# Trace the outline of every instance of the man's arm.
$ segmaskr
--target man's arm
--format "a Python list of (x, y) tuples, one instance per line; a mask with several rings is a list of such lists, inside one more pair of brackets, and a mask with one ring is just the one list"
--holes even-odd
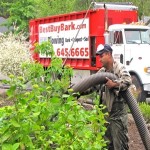
[(112, 80), (107, 77), (106, 76), (107, 81), (106, 84), (105, 84), (108, 89), (116, 88), (120, 88), (119, 87), (120, 84), (117, 82), (112, 81)]
[(119, 91), (123, 91), (127, 89), (132, 83), (132, 81), (131, 77), (129, 73), (123, 65), (119, 63), (115, 63), (114, 68), (114, 72), (115, 74), (118, 78), (116, 80), (112, 80), (107, 77), (106, 78), (107, 80), (106, 85), (109, 89), (113, 89), (112, 88), (118, 91), (119, 93)]

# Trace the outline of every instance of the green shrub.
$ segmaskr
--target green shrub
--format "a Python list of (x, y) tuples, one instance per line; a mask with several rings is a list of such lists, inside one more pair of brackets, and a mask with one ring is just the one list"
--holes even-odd
[[(106, 141), (104, 140), (104, 136), (106, 129), (105, 124), (106, 122), (104, 118), (105, 114), (102, 113), (103, 107), (99, 108), (98, 105), (95, 105), (93, 110), (89, 111), (85, 110), (77, 101), (73, 94), (64, 94), (68, 89), (69, 84), (72, 73), (72, 69), (68, 67), (62, 67), (62, 60), (51, 55), (52, 60), (51, 64), (45, 71), (41, 64), (35, 63), (24, 64), (23, 67), (26, 73), (25, 78), (21, 76), (16, 77), (13, 75), (10, 76), (10, 80), (8, 82), (11, 86), (7, 93), (9, 97), (14, 101), (14, 105), (12, 106), (0, 108), (0, 146), (3, 150), (6, 149), (11, 149), (15, 150), (18, 149), (25, 150), (38, 149), (47, 150), (51, 149), (62, 150), (87, 150), (104, 150), (106, 146)], [(26, 90), (26, 86), (24, 83), (25, 79), (29, 79), (31, 83), (32, 90)], [(45, 82), (41, 82), (41, 76), (45, 78)], [(61, 74), (61, 78), (57, 77)]]
[(139, 103), (139, 107), (141, 111), (146, 122), (150, 123), (150, 105), (144, 102), (143, 103)]

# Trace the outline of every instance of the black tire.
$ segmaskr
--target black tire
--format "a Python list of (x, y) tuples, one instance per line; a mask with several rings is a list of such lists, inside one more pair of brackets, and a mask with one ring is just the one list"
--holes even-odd
[(132, 92), (135, 97), (136, 98), (138, 102), (142, 102), (146, 101), (147, 93), (144, 91), (143, 86), (140, 81), (138, 77), (135, 75), (131, 75), (132, 79), (132, 82), (135, 87), (136, 87), (136, 91), (134, 91)]

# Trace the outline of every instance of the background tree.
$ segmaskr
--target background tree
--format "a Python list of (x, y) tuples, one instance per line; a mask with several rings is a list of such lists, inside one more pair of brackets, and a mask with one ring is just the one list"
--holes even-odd
[(67, 0), (64, 1), (60, 0), (37, 0), (36, 2), (36, 6), (35, 6), (37, 11), (36, 15), (37, 13), (36, 17), (43, 17), (52, 15), (61, 14), (67, 13), (75, 10), (74, 6), (76, 1), (77, 0), (71, 0), (73, 1)]
[[(72, 1), (66, 0), (65, 1), (59, 0), (38, 0), (37, 3), (37, 9), (38, 13), (37, 13), (36, 17), (43, 17), (51, 15), (60, 14), (66, 13), (74, 11), (79, 11), (88, 9), (90, 3), (95, 0), (73, 0)], [(138, 13), (140, 19), (142, 19), (142, 17), (143, 15), (148, 16), (150, 16), (150, 11), (149, 4), (150, 6), (150, 1), (146, 0), (131, 0), (130, 2), (131, 2), (139, 8)], [(127, 0), (105, 0), (105, 2), (128, 2)], [(103, 0), (96, 0), (94, 1), (96, 2), (104, 2)]]
[(8, 4), (13, 2), (15, 0), (1, 0), (0, 3), (0, 17), (7, 18), (9, 17), (9, 12), (7, 11), (9, 7)]
[[(22, 32), (27, 33), (28, 32), (29, 20), (35, 17), (35, 11), (34, 2), (36, 1), (32, 0), (23, 0), (21, 1), (16, 0), (9, 2), (10, 1), (6, 2), (3, 2), (4, 10), (6, 10), (2, 13), (7, 16), (8, 16), (7, 22), (3, 25), (6, 25), (8, 28), (13, 27), (15, 28), (15, 32), (20, 33), (18, 32)], [(7, 11), (6, 9), (7, 7)]]

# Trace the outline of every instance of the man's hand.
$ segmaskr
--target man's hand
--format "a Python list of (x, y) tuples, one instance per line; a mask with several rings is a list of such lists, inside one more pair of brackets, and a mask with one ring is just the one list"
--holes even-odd
[(115, 82), (114, 82), (110, 79), (107, 77), (106, 78), (107, 82), (105, 83), (107, 84), (105, 84), (108, 89), (114, 88), (119, 86), (119, 84)]

